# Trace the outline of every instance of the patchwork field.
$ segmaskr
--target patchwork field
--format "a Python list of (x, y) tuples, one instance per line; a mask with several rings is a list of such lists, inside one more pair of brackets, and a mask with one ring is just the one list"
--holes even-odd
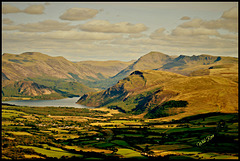
[[(61, 116), (59, 111), (63, 111), (63, 108), (54, 107), (50, 108), (8, 106), (4, 105), (2, 107), (2, 159), (31, 159), (35, 158), (50, 159), (72, 159), (77, 158), (81, 160), (112, 159), (177, 159), (238, 159), (238, 153), (239, 149), (238, 142), (238, 114), (226, 113), (209, 113), (182, 118), (178, 120), (162, 121), (159, 119), (148, 119), (133, 117), (127, 114), (122, 115), (121, 113), (110, 110), (93, 110), (79, 109), (77, 117), (74, 109), (69, 108), (69, 112), (62, 112)], [(53, 113), (58, 110), (57, 115)], [(48, 114), (42, 112), (46, 110)]]

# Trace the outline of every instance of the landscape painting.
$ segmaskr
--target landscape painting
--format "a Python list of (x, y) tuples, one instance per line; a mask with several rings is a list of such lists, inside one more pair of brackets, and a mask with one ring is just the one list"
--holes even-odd
[(2, 84), (1, 126), (2, 160), (140, 160), (183, 160), (187, 159), (200, 160), (238, 160), (239, 150), (238, 130), (239, 126), (238, 105), (238, 2), (60, 2), (7, 2), (2, 2)]

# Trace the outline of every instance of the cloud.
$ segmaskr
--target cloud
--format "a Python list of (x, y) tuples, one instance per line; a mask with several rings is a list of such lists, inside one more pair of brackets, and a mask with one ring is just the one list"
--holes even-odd
[(3, 4), (2, 7), (2, 13), (4, 14), (13, 13), (17, 13), (22, 11), (16, 7), (12, 6), (13, 5)]
[(191, 18), (187, 16), (185, 16), (180, 19), (181, 20), (190, 20)]
[[(164, 50), (172, 52), (176, 54), (188, 54), (190, 55), (195, 54), (199, 54), (222, 55), (237, 56), (238, 50), (238, 21), (236, 18), (237, 13), (235, 7), (229, 10), (224, 12), (221, 17), (217, 19), (209, 20), (204, 20), (200, 18), (195, 18), (181, 24), (172, 30), (170, 34), (166, 34), (163, 27), (156, 30), (149, 35), (149, 39), (143, 39), (140, 41), (135, 40), (135, 42), (123, 41), (121, 42), (133, 46), (133, 44), (143, 44), (153, 48), (160, 48), (164, 53)], [(227, 30), (223, 32), (222, 33), (222, 29)]]
[(233, 20), (227, 19), (217, 19), (219, 20), (203, 21), (202, 26), (203, 26), (210, 29), (224, 29), (229, 31), (230, 32), (238, 32), (238, 21), (237, 19)]
[(111, 40), (115, 38), (120, 37), (120, 35), (112, 34), (101, 33), (93, 32), (84, 32), (73, 30), (71, 31), (55, 31), (50, 33), (44, 34), (42, 34), (42, 37), (49, 39), (54, 39), (63, 41), (66, 40)]
[(2, 24), (7, 24), (8, 25), (13, 24), (13, 21), (8, 18), (3, 18), (2, 20)]
[(211, 29), (223, 29), (227, 30), (231, 32), (238, 32), (238, 23), (237, 19), (226, 19), (220, 18), (216, 20), (208, 20), (210, 21), (199, 19), (201, 18), (196, 18), (184, 23), (180, 25), (179, 26), (183, 28), (199, 28), (199, 27)]
[(92, 32), (96, 32), (113, 33), (139, 33), (147, 30), (147, 27), (143, 24), (134, 24), (136, 25), (127, 22), (123, 22), (112, 24), (109, 22), (105, 20), (92, 20), (92, 21), (85, 23), (87, 24), (80, 25), (80, 29), (84, 31)]
[(13, 25), (3, 25), (2, 28), (3, 32), (5, 30), (18, 30), (19, 28), (19, 26)]
[(172, 31), (172, 35), (177, 36), (200, 36), (204, 35), (208, 36), (213, 35), (219, 35), (219, 32), (217, 30), (204, 28), (189, 28), (191, 29), (187, 28), (178, 27), (176, 28)]
[(3, 14), (14, 13), (19, 13), (34, 14), (41, 14), (45, 13), (43, 12), (45, 8), (44, 5), (32, 5), (28, 7), (23, 10), (21, 10), (18, 8), (14, 6), (6, 4), (3, 4), (2, 7), (2, 12)]
[(137, 34), (129, 34), (129, 36), (127, 37), (134, 39), (143, 38), (141, 37), (146, 37), (148, 35), (140, 33), (135, 33)]
[(216, 29), (224, 29), (230, 32), (238, 32), (238, 12), (237, 7), (234, 7), (230, 9), (229, 10), (224, 12), (220, 18), (215, 20), (204, 20), (200, 18), (196, 18), (186, 22), (180, 25), (179, 26), (183, 28), (199, 28)]
[(23, 10), (24, 13), (33, 14), (41, 14), (45, 13), (43, 12), (45, 8), (44, 5), (32, 5), (28, 7)]
[(234, 7), (232, 8), (227, 11), (225, 11), (221, 17), (221, 18), (228, 19), (238, 19), (238, 11), (237, 7)]
[(117, 34), (102, 33), (90, 32), (85, 32), (74, 30), (70, 30), (72, 31), (55, 31), (44, 33), (46, 32), (19, 32), (7, 33), (3, 33), (3, 38), (8, 41), (15, 40), (21, 41), (22, 40), (31, 40), (32, 42), (36, 42), (51, 41), (54, 39), (55, 42), (59, 41), (60, 42), (69, 42), (73, 43), (73, 41), (68, 41), (71, 40), (76, 40), (74, 41), (81, 40), (110, 40), (121, 37), (121, 35)]
[(69, 25), (69, 23), (65, 22), (59, 22), (55, 20), (46, 20), (39, 22), (35, 23), (21, 24), (17, 25), (13, 25), (3, 26), (2, 30), (18, 30), (24, 32), (48, 32), (57, 30), (68, 31), (77, 27)]
[(81, 8), (72, 8), (68, 9), (64, 14), (60, 16), (60, 19), (65, 20), (76, 21), (81, 20), (85, 20), (90, 19), (96, 16), (99, 12), (99, 11), (95, 9)]
[(200, 27), (203, 22), (203, 20), (199, 18), (194, 18), (196, 19), (192, 19), (191, 21), (184, 22), (183, 24), (179, 25), (180, 27), (187, 28), (193, 28)]
[(154, 32), (150, 34), (150, 38), (153, 39), (155, 39), (165, 36), (164, 34), (165, 28), (160, 28), (154, 31)]

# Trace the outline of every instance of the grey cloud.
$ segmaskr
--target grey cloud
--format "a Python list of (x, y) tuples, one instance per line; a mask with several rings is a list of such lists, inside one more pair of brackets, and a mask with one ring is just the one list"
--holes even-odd
[(65, 20), (76, 21), (81, 20), (85, 20), (90, 19), (96, 16), (99, 12), (99, 11), (95, 9), (81, 8), (72, 8), (68, 9), (64, 14), (60, 16), (60, 19)]

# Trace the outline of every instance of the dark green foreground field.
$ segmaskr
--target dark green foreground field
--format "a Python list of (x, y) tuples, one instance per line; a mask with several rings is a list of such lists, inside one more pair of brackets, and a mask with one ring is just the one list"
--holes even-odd
[(103, 110), (51, 107), (23, 107), (2, 105), (2, 159), (59, 159), (78, 159), (82, 160), (95, 159), (111, 159), (115, 160), (130, 159), (217, 159), (238, 159), (239, 144), (238, 143), (238, 114), (211, 113), (193, 116), (168, 122), (161, 122), (156, 119), (143, 119), (133, 118), (131, 115), (123, 114), (113, 110)]

